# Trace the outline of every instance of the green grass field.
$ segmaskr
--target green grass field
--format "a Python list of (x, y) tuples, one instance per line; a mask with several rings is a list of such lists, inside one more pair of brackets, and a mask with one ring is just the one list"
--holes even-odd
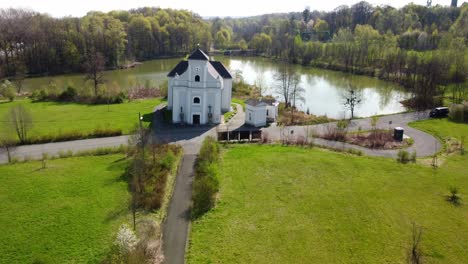
[(30, 135), (39, 135), (58, 134), (70, 131), (77, 131), (85, 133), (91, 132), (97, 128), (110, 128), (121, 129), (124, 134), (128, 134), (138, 122), (138, 111), (143, 115), (151, 113), (156, 106), (164, 101), (161, 99), (153, 99), (137, 100), (121, 104), (107, 105), (90, 105), (70, 103), (42, 102), (33, 103), (28, 99), (20, 99), (13, 102), (4, 102), (0, 103), (0, 121), (4, 121), (9, 108), (14, 105), (21, 104), (31, 111), (33, 120), (33, 127)]
[[(422, 247), (425, 263), (465, 263), (468, 258), (468, 194), (468, 155), (452, 154), (437, 171), (428, 166), (417, 164), (400, 164), (391, 159), (353, 156), (324, 150), (293, 147), (250, 145), (238, 145), (226, 149), (221, 167), (219, 201), (213, 210), (192, 224), (191, 237), (188, 258), (188, 263), (407, 263), (407, 252), (411, 245), (412, 223), (423, 227)], [(430, 130), (441, 126), (440, 135), (447, 136), (466, 130), (468, 125), (449, 123), (443, 121), (431, 120), (415, 125)], [(462, 206), (454, 206), (446, 201), (450, 186), (458, 186), (463, 200)]]
[(0, 237), (0, 263), (32, 263), (37, 260), (43, 263), (99, 263), (110, 248), (121, 223), (125, 221), (129, 222), (128, 205), (130, 197), (126, 181), (120, 178), (127, 162), (123, 160), (124, 155), (118, 155), (79, 157), (53, 160), (47, 161), (47, 169), (41, 169), (41, 162), (31, 162), (0, 166), (0, 224), (1, 228)]
[(446, 118), (441, 119), (431, 119), (415, 122), (409, 123), (410, 126), (415, 128), (426, 132), (435, 136), (443, 141), (452, 137), (456, 138), (457, 140), (461, 140), (461, 136), (465, 136), (465, 140), (464, 145), (468, 147), (468, 124), (465, 124), (452, 122)]

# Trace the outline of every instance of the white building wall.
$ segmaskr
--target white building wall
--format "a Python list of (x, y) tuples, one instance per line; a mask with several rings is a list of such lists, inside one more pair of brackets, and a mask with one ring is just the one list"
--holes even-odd
[(222, 101), (222, 105), (221, 109), (223, 112), (227, 112), (230, 111), (231, 98), (232, 92), (232, 79), (223, 79)]
[(245, 123), (256, 127), (265, 126), (266, 124), (266, 109), (265, 105), (253, 106), (247, 104), (246, 107)]
[(275, 105), (268, 105), (266, 106), (267, 112), (266, 118), (271, 119), (276, 120), (276, 119), (278, 116), (278, 104), (276, 103), (273, 104)]
[(173, 85), (172, 83), (174, 78), (170, 77), (168, 79), (168, 103), (167, 107), (170, 111), (172, 109), (173, 99)]
[[(223, 111), (229, 111), (230, 107), (232, 87), (232, 80), (228, 79), (224, 80), (217, 72), (213, 72), (213, 69), (208, 70), (208, 61), (196, 60), (189, 60), (188, 69), (182, 75), (171, 78), (169, 76), (168, 89), (168, 109), (172, 109), (172, 119), (173, 123), (179, 123), (182, 121), (188, 124), (193, 124), (193, 115), (196, 114), (200, 115), (200, 124), (205, 124), (209, 122), (209, 106), (211, 106), (212, 120), (213, 123), (219, 123), (221, 120), (221, 115)], [(200, 98), (200, 104), (195, 104), (193, 100), (196, 96)], [(200, 82), (195, 82), (195, 75), (200, 75)], [(181, 107), (184, 114), (184, 120), (180, 120)], [(226, 87), (229, 89), (224, 89)]]

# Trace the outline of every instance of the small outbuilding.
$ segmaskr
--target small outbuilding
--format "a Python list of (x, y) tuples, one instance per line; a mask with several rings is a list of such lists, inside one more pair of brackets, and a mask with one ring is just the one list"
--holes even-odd
[(252, 98), (245, 101), (246, 108), (245, 119), (245, 123), (257, 127), (266, 126), (267, 123), (275, 122), (278, 116), (278, 107), (279, 103), (275, 99), (271, 98), (262, 98), (254, 99)]

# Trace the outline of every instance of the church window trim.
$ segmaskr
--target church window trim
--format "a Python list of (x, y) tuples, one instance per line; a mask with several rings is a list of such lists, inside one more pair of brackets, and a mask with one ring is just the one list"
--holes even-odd
[(193, 104), (197, 104), (197, 105), (201, 103), (201, 101), (200, 97), (196, 96), (192, 98), (194, 99), (192, 100)]

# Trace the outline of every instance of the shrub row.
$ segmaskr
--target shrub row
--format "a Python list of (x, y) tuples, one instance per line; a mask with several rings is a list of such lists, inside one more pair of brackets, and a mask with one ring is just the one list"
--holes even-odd
[(114, 95), (106, 95), (108, 96), (100, 95), (95, 96), (85, 95), (80, 95), (74, 87), (68, 86), (65, 90), (60, 93), (55, 93), (49, 92), (45, 89), (38, 89), (32, 92), (30, 99), (37, 102), (45, 101), (66, 102), (70, 102), (86, 104), (119, 104), (124, 102), (126, 98), (125, 94), (122, 91)]
[(96, 128), (93, 132), (89, 133), (84, 133), (80, 131), (70, 131), (59, 134), (53, 135), (49, 135), (37, 136), (26, 139), (22, 144), (38, 144), (56, 142), (85, 139), (94, 138), (107, 137), (118, 136), (122, 135), (122, 129), (102, 128)]
[(207, 137), (204, 141), (200, 150), (200, 152), (195, 165), (195, 177), (193, 185), (192, 202), (193, 200), (192, 209), (192, 217), (197, 218), (209, 211), (215, 205), (216, 195), (219, 189), (218, 170), (218, 164), (220, 157), (220, 147), (217, 141), (212, 137)]
[(163, 145), (159, 145), (158, 144), (147, 146), (144, 152), (139, 151), (133, 152), (133, 157), (127, 170), (126, 174), (129, 180), (133, 195), (134, 201), (137, 207), (148, 211), (160, 209), (163, 205), (168, 178), (174, 167), (178, 159), (177, 157), (182, 153), (180, 146), (167, 144)]

